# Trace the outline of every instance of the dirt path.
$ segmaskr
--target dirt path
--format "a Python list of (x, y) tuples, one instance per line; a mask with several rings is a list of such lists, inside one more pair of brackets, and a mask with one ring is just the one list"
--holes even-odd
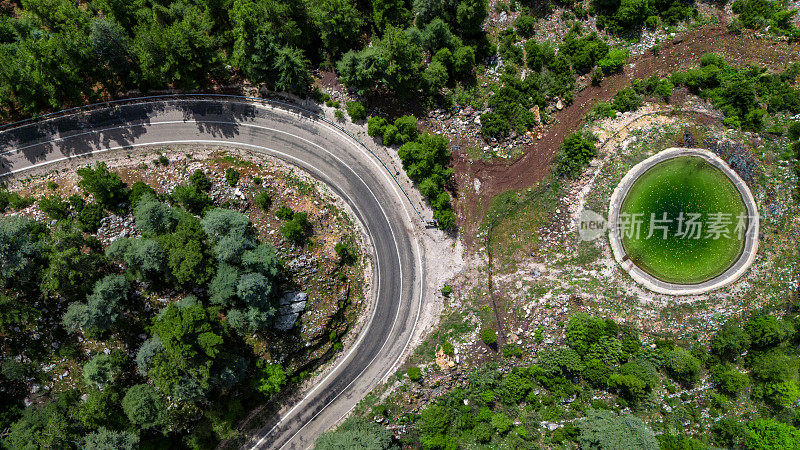
[(713, 51), (721, 54), (731, 63), (738, 66), (755, 65), (763, 66), (773, 70), (783, 70), (791, 62), (800, 60), (800, 45), (769, 37), (761, 37), (752, 32), (745, 32), (739, 35), (731, 35), (724, 24), (711, 24), (684, 33), (671, 42), (662, 42), (660, 52), (656, 55), (651, 52), (631, 58), (625, 68), (624, 73), (606, 78), (600, 86), (590, 86), (577, 93), (572, 104), (554, 114), (554, 123), (547, 128), (540, 139), (525, 148), (523, 155), (511, 162), (496, 160), (491, 161), (477, 160), (471, 161), (461, 154), (454, 155), (453, 161), (459, 192), (457, 206), (463, 238), (470, 243), (486, 211), (491, 198), (507, 190), (529, 187), (542, 180), (549, 174), (551, 162), (563, 138), (581, 126), (585, 116), (598, 101), (608, 101), (621, 89), (629, 85), (632, 79), (649, 77), (653, 74), (666, 74), (696, 64), (702, 54)]

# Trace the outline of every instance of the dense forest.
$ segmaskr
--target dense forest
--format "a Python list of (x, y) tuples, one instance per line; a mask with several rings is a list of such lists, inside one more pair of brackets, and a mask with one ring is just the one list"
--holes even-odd
[[(352, 2), (348, 0), (303, 1), (247, 0), (209, 0), (153, 1), (99, 0), (83, 3), (66, 0), (23, 0), (19, 5), (8, 3), (0, 18), (0, 50), (6, 63), (0, 70), (0, 107), (5, 118), (25, 116), (114, 96), (132, 90), (146, 91), (169, 88), (188, 90), (229, 83), (244, 78), (275, 90), (305, 93), (309, 86), (312, 69), (338, 67), (346, 84), (363, 92), (386, 90), (405, 95), (447, 82), (448, 75), (463, 77), (473, 69), (476, 51), (486, 52), (487, 42), (480, 28), (487, 14), (486, 0), (415, 2), (414, 6), (403, 0), (378, 0), (370, 2)], [(433, 52), (448, 47), (455, 59), (440, 61), (424, 71), (423, 50)]]
[[(46, 216), (38, 221), (26, 214), (8, 214), (0, 217), (0, 393), (0, 424), (5, 448), (209, 448), (228, 435), (247, 411), (277, 395), (284, 386), (305, 377), (284, 367), (293, 338), (274, 324), (283, 288), (289, 281), (272, 243), (261, 242), (254, 226), (238, 205), (218, 204), (212, 200), (212, 180), (199, 169), (169, 194), (160, 194), (140, 180), (129, 187), (102, 163), (78, 170), (80, 193), (64, 199), (57, 192), (34, 199), (0, 190), (0, 212), (10, 213), (33, 204)], [(311, 224), (305, 212), (295, 212), (286, 205), (273, 205), (266, 186), (253, 196), (253, 207), (272, 211), (280, 220), (279, 230), (285, 240), (301, 249), (311, 236)], [(104, 244), (94, 235), (106, 217), (131, 217), (134, 233)], [(353, 262), (357, 251), (346, 241), (335, 246), (343, 267)], [(229, 168), (225, 183), (237, 185), (239, 171)]]

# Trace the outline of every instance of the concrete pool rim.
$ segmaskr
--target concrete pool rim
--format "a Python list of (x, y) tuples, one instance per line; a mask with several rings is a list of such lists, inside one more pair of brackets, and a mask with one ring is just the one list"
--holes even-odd
[[(609, 240), (615, 259), (633, 280), (653, 292), (670, 295), (698, 295), (718, 289), (733, 283), (748, 270), (755, 258), (758, 246), (759, 216), (755, 200), (746, 184), (736, 172), (723, 160), (715, 154), (707, 150), (695, 148), (668, 148), (640, 162), (627, 172), (615, 189), (610, 199), (608, 221), (608, 232)], [(627, 256), (624, 250), (621, 237), (615, 232), (622, 204), (631, 188), (641, 175), (654, 166), (664, 161), (683, 156), (693, 156), (702, 158), (725, 174), (731, 181), (741, 196), (749, 217), (748, 225), (744, 235), (744, 241), (742, 251), (736, 261), (721, 274), (709, 280), (694, 284), (682, 284), (666, 282), (656, 278), (634, 264)]]

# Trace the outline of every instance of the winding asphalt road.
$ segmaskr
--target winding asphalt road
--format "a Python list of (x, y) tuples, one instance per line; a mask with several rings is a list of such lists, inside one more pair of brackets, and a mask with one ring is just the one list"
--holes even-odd
[(0, 132), (0, 178), (25, 174), (32, 169), (74, 158), (91, 162), (92, 156), (105, 152), (157, 145), (178, 144), (207, 144), (231, 146), (275, 157), (302, 168), (325, 183), (348, 203), (367, 231), (374, 249), (373, 268), (374, 305), (359, 336), (349, 350), (335, 362), (334, 368), (297, 403), (285, 408), (247, 443), (247, 448), (308, 448), (317, 436), (335, 424), (394, 369), (408, 344), (419, 316), (423, 290), (422, 253), (414, 232), (417, 219), (404, 195), (381, 163), (362, 146), (340, 130), (310, 113), (290, 108), (286, 109), (235, 98), (183, 98), (167, 100), (132, 102), (54, 118)]

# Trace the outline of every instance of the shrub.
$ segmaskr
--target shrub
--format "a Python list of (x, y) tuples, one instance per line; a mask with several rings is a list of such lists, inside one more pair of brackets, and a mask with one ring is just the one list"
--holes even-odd
[(489, 424), (483, 423), (478, 423), (473, 430), (473, 433), (477, 441), (481, 443), (490, 443), (491, 439), (494, 434), (494, 430)]
[(132, 186), (129, 195), (129, 202), (132, 207), (135, 208), (140, 200), (140, 199), (145, 198), (155, 199), (157, 195), (154, 189), (145, 183), (141, 181), (136, 181)]
[(399, 447), (394, 441), (393, 434), (383, 426), (371, 420), (354, 416), (352, 416), (334, 430), (328, 431), (319, 437), (314, 444), (315, 450), (338, 450), (346, 448), (352, 448), (357, 444), (363, 449), (388, 450), (398, 449)]
[(342, 110), (338, 109), (337, 108), (334, 112), (334, 116), (337, 120), (342, 121), (344, 118), (344, 114)]
[(364, 105), (360, 102), (356, 101), (348, 101), (346, 105), (347, 112), (351, 120), (355, 122), (362, 121), (366, 119), (366, 109)]
[(188, 211), (194, 214), (201, 214), (204, 210), (212, 205), (212, 202), (207, 193), (199, 189), (193, 185), (187, 185), (183, 184), (175, 187), (172, 194), (172, 198), (181, 205)]
[(307, 213), (303, 212), (298, 212), (293, 215), (292, 219), (281, 225), (280, 230), (286, 239), (293, 243), (293, 244), (300, 245), (304, 244), (307, 237), (311, 229), (311, 225), (307, 217)]
[(738, 417), (725, 417), (712, 426), (712, 442), (718, 446), (725, 448), (739, 448), (747, 431), (745, 424), (740, 421)]
[(135, 226), (144, 234), (156, 235), (167, 233), (172, 231), (177, 223), (178, 219), (176, 212), (166, 204), (151, 199), (148, 201), (139, 201), (134, 210)]
[(634, 111), (640, 107), (642, 103), (642, 99), (636, 93), (632, 88), (624, 88), (615, 95), (612, 101), (612, 105), (616, 110), (621, 112)]
[(510, 126), (507, 119), (501, 114), (491, 111), (480, 116), (481, 132), (484, 138), (501, 138), (507, 135), (510, 131)]
[(77, 183), (84, 191), (87, 194), (93, 195), (95, 201), (108, 209), (116, 210), (122, 204), (128, 202), (129, 191), (126, 185), (116, 173), (109, 171), (105, 163), (99, 163), (93, 169), (89, 167), (78, 169), (77, 173), (82, 179)]
[(600, 101), (594, 105), (588, 116), (590, 119), (594, 120), (606, 118), (612, 118), (616, 117), (617, 112), (614, 108), (611, 103), (602, 101)]
[(746, 449), (779, 449), (800, 448), (800, 431), (791, 425), (780, 422), (772, 418), (766, 418), (752, 421), (747, 424), (747, 429), (744, 438), (744, 444)]
[(483, 328), (480, 333), (482, 341), (487, 345), (492, 346), (497, 343), (497, 335), (495, 331), (491, 328)]
[(266, 191), (260, 191), (254, 198), (254, 202), (257, 206), (263, 210), (268, 210), (272, 202), (272, 198), (270, 194)]
[(338, 256), (341, 264), (349, 265), (354, 263), (356, 259), (356, 252), (348, 242), (341, 241), (336, 244), (334, 249)]
[(583, 169), (588, 164), (591, 159), (597, 155), (597, 149), (594, 143), (585, 138), (579, 133), (573, 133), (564, 139), (560, 148), (555, 169), (556, 174), (561, 176), (574, 177), (579, 176)]
[[(447, 84), (448, 80), (448, 71), (446, 66), (441, 62), (437, 60), (433, 60), (423, 72), (423, 77), (426, 82), (431, 93), (435, 94), (440, 92)], [(441, 51), (447, 50), (445, 48)]]
[(521, 357), (523, 353), (522, 349), (519, 345), (514, 343), (504, 345), (502, 350), (505, 357)]
[(414, 366), (407, 369), (407, 374), (410, 380), (417, 382), (421, 380), (422, 376), (421, 368)]
[(106, 213), (102, 206), (96, 203), (89, 203), (84, 206), (77, 212), (76, 221), (76, 225), (79, 230), (92, 233), (97, 231), (100, 227), (101, 221), (106, 215)]
[(446, 342), (442, 344), (442, 350), (444, 354), (450, 356), (450, 357), (454, 356), (454, 349), (455, 351), (453, 344), (449, 342)]
[(745, 330), (733, 321), (728, 321), (723, 326), (711, 336), (710, 343), (710, 347), (713, 354), (721, 359), (729, 361), (734, 361), (744, 352), (750, 347), (750, 338)]
[(611, 49), (606, 56), (597, 62), (597, 66), (602, 69), (605, 76), (622, 72), (624, 66), (629, 55), (629, 51), (626, 49)]
[(212, 182), (204, 172), (200, 169), (196, 169), (192, 174), (189, 179), (189, 184), (199, 190), (206, 192), (210, 190), (212, 186)]
[(42, 197), (38, 202), (39, 209), (43, 212), (50, 218), (56, 220), (62, 220), (67, 218), (68, 212), (69, 204), (63, 201), (61, 197), (57, 194), (52, 194), (54, 195)]
[(631, 448), (657, 450), (659, 445), (652, 431), (638, 418), (631, 415), (618, 415), (612, 411), (602, 410), (590, 410), (586, 418), (578, 422), (577, 427), (579, 431), (578, 442), (582, 448)]
[(800, 139), (800, 121), (791, 121), (788, 127), (788, 135), (789, 139), (793, 140), (797, 140)]
[(468, 46), (459, 46), (453, 53), (453, 71), (455, 76), (460, 79), (466, 79), (471, 75), (475, 64), (475, 51), (474, 47)]
[(143, 429), (153, 428), (162, 424), (164, 420), (164, 416), (166, 412), (166, 407), (165, 403), (152, 386), (145, 384), (140, 384), (132, 387), (128, 390), (122, 402), (122, 406), (126, 415), (132, 424), (137, 427)]
[(525, 38), (530, 38), (534, 34), (536, 22), (535, 18), (527, 14), (523, 14), (518, 17), (515, 22), (515, 27), (519, 35)]
[(398, 140), (397, 142), (402, 144), (413, 141), (417, 138), (418, 134), (417, 125), (417, 119), (412, 115), (406, 115), (398, 118), (394, 121), (394, 125), (397, 129), (398, 133)]
[(441, 293), (444, 297), (448, 297), (452, 294), (453, 290), (452, 286), (446, 284), (442, 287), (441, 292)]
[(237, 185), (240, 178), (240, 173), (234, 168), (230, 167), (226, 169), (225, 176), (227, 182), (229, 186), (234, 187)]
[(697, 380), (701, 365), (700, 361), (683, 348), (677, 347), (666, 355), (665, 366), (671, 377), (685, 386), (692, 386)]
[(787, 339), (790, 333), (790, 326), (776, 317), (769, 315), (759, 315), (749, 320), (745, 327), (753, 347), (764, 348), (772, 347), (782, 342)]
[(283, 220), (290, 220), (294, 217), (294, 213), (290, 207), (286, 205), (282, 205), (277, 209), (275, 214), (278, 219)]
[(368, 135), (372, 137), (383, 136), (384, 130), (388, 123), (386, 119), (378, 116), (374, 116), (369, 118), (367, 125), (368, 125)]
[(591, 80), (592, 85), (597, 86), (601, 84), (604, 77), (603, 69), (599, 67), (597, 67), (592, 71)]

